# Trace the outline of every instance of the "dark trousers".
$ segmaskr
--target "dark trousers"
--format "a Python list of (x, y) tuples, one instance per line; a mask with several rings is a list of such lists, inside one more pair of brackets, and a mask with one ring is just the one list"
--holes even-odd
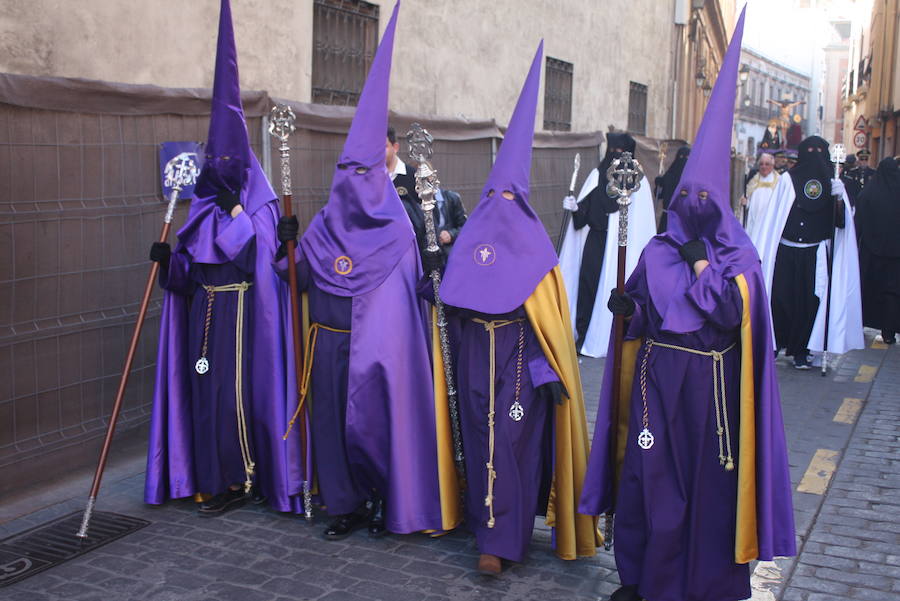
[(797, 248), (780, 244), (777, 251), (772, 290), (772, 314), (777, 348), (785, 348), (788, 356), (804, 356), (808, 351), (808, 344), (819, 306), (819, 300), (815, 293), (815, 283), (817, 246), (806, 248)]

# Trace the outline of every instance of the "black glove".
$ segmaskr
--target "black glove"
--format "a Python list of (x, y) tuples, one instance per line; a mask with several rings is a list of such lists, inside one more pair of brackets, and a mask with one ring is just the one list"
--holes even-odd
[(169, 244), (164, 242), (154, 242), (151, 247), (149, 255), (150, 260), (159, 263), (164, 268), (168, 268), (170, 262), (171, 252), (171, 248)]
[(221, 189), (215, 198), (216, 205), (222, 209), (226, 213), (230, 215), (231, 211), (240, 203), (239, 193), (233, 192), (227, 189)]
[(619, 294), (614, 288), (611, 292), (607, 305), (610, 311), (615, 315), (621, 315), (625, 317), (629, 317), (635, 312), (635, 302), (625, 293)]
[(707, 260), (706, 246), (702, 240), (693, 240), (686, 243), (679, 248), (679, 253), (684, 260), (691, 266), (698, 261), (703, 260)]
[(433, 251), (424, 250), (422, 255), (423, 269), (425, 275), (429, 275), (436, 270), (440, 273), (443, 268), (443, 253), (439, 250), (431, 252)]
[(568, 398), (566, 391), (561, 382), (554, 381), (543, 384), (536, 389), (540, 397), (547, 402), (562, 405), (564, 398)]
[(279, 220), (276, 229), (278, 241), (283, 244), (292, 241), (296, 241), (299, 231), (299, 224), (295, 215), (290, 217), (281, 216)]

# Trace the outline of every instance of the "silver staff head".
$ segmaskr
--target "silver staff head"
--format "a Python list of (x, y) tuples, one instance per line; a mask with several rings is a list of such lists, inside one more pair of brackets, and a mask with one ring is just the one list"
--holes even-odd
[(833, 163), (838, 164), (843, 164), (846, 160), (846, 155), (845, 148), (843, 144), (835, 144), (831, 146), (830, 153), (830, 158)]
[(632, 157), (631, 152), (623, 152), (621, 156), (613, 160), (606, 174), (608, 182), (607, 191), (611, 194), (617, 195), (619, 206), (625, 206), (631, 203), (630, 196), (640, 188), (644, 173), (638, 161)]
[(412, 162), (417, 163), (416, 180), (416, 191), (421, 201), (423, 211), (428, 215), (433, 208), (435, 203), (435, 195), (440, 186), (437, 173), (431, 165), (430, 160), (433, 155), (433, 137), (420, 123), (412, 123), (406, 135), (409, 150), (408, 155)]
[(289, 136), (296, 130), (294, 123), (296, 118), (292, 109), (287, 105), (275, 105), (270, 112), (270, 121), (268, 130), (271, 135), (279, 140), (282, 144), (286, 144)]

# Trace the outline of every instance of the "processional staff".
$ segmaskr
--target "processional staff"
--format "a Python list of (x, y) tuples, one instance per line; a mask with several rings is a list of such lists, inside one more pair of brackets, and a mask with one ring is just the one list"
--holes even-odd
[[(293, 354), (297, 388), (298, 408), (297, 425), (299, 433), (301, 452), (301, 460), (306, 478), (303, 482), (304, 515), (307, 521), (312, 520), (313, 515), (312, 511), (311, 490), (307, 461), (306, 414), (306, 408), (302, 405), (304, 398), (301, 392), (301, 379), (303, 371), (303, 349), (301, 345), (301, 325), (299, 311), (300, 299), (295, 264), (295, 241), (289, 240), (286, 244), (291, 309), (290, 307), (293, 347)], [(269, 134), (279, 141), (282, 193), (282, 212), (285, 217), (292, 217), (292, 188), (290, 162), (290, 150), (288, 139), (291, 133), (295, 131), (295, 115), (290, 107), (286, 105), (273, 106), (270, 113)]]
[[(420, 199), (424, 217), (428, 253), (436, 253), (441, 250), (438, 244), (433, 212), (435, 201), (435, 195), (440, 185), (436, 172), (429, 162), (433, 154), (433, 137), (418, 123), (413, 123), (407, 135), (410, 159), (418, 165), (416, 173), (416, 191)], [(441, 273), (439, 269), (433, 269), (429, 275), (432, 282), (440, 341), (442, 361), (446, 383), (455, 463), (458, 476), (461, 482), (465, 482), (465, 470), (457, 395), (450, 351), (449, 337), (444, 305), (440, 298)]]
[[(838, 203), (833, 203), (832, 210), (831, 230), (830, 237), (830, 245), (827, 249), (827, 272), (828, 276), (826, 297), (825, 304), (825, 316), (824, 331), (823, 352), (821, 370), (821, 376), (826, 377), (828, 356), (828, 349), (832, 287), (832, 283), (836, 229), (836, 214), (838, 207)], [(830, 158), (834, 165), (834, 179), (840, 178), (840, 165), (844, 163), (846, 159), (845, 147), (841, 144), (834, 144), (831, 149)]]
[[(159, 263), (154, 261), (151, 265), (128, 350), (120, 378), (116, 396), (95, 472), (87, 503), (82, 518), (81, 525), (75, 536), (83, 539), (87, 538), (91, 519), (118, 419), (141, 333), (159, 269)], [(160, 243), (167, 243), (177, 201), (182, 188), (193, 181), (198, 171), (196, 163), (182, 154), (171, 160), (167, 166), (171, 166), (171, 170), (167, 169), (167, 182), (172, 184), (163, 224), (159, 238)]]
[[(640, 188), (643, 171), (637, 160), (633, 158), (629, 152), (623, 152), (620, 158), (614, 159), (607, 171), (607, 194), (616, 195), (619, 207), (618, 220), (618, 241), (617, 283), (616, 290), (617, 294), (624, 294), (628, 232), (628, 214), (632, 194)], [(610, 436), (610, 452), (613, 474), (615, 474), (618, 448), (618, 426), (619, 414), (618, 410), (622, 369), (622, 358), (624, 335), (624, 315), (614, 315), (614, 347), (612, 369), (613, 374), (612, 395), (612, 426)], [(605, 519), (604, 545), (607, 551), (611, 548), (613, 540), (613, 518), (615, 510), (616, 491), (614, 487), (611, 509), (606, 512)], [(652, 446), (652, 434), (646, 429), (639, 436), (641, 446), (647, 445)]]
[[(559, 255), (568, 224), (571, 217), (571, 211), (564, 210), (563, 213), (560, 231), (556, 244), (556, 254)], [(580, 153), (576, 153), (574, 160), (572, 177), (571, 177), (568, 196), (574, 196), (577, 178), (580, 168)]]

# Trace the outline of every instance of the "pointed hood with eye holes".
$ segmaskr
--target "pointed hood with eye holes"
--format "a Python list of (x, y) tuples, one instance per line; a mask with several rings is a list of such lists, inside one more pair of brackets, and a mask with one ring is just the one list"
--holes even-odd
[(355, 113), (339, 162), (336, 166), (327, 203), (311, 222), (300, 243), (312, 269), (318, 286), (329, 293), (344, 297), (363, 294), (379, 286), (393, 270), (416, 236), (385, 166), (385, 148), (388, 125), (388, 97), (393, 46), (398, 9), (401, 4), (397, 1), (374, 58)]
[[(501, 314), (511, 312), (524, 303), (544, 276), (559, 262), (544, 226), (528, 202), (534, 122), (540, 84), (543, 41), (537, 50), (491, 172), (483, 190), (479, 204), (468, 219), (451, 251), (440, 292), (441, 298), (450, 305), (488, 314)], [(503, 192), (511, 192), (513, 199), (504, 198)]]
[(686, 283), (690, 278), (690, 268), (678, 254), (678, 248), (690, 240), (701, 239), (706, 243), (709, 262), (726, 277), (733, 277), (759, 264), (759, 257), (748, 235), (734, 215), (730, 201), (730, 156), (736, 86), (744, 19), (743, 11), (737, 24), (685, 167), (669, 206), (667, 231), (652, 239), (644, 253), (653, 302), (663, 319), (665, 330), (680, 333), (694, 331), (704, 324), (704, 318), (686, 299), (672, 293), (671, 282), (678, 280)]
[(221, 191), (227, 190), (239, 193), (240, 203), (250, 216), (277, 198), (251, 148), (241, 98), (234, 30), (229, 0), (221, 0), (211, 110), (204, 162), (191, 201), (188, 218), (177, 234), (180, 246), (186, 249), (196, 262), (211, 264), (221, 264), (231, 260), (214, 244), (220, 232), (225, 230), (232, 221), (232, 217), (217, 207), (214, 200)]

